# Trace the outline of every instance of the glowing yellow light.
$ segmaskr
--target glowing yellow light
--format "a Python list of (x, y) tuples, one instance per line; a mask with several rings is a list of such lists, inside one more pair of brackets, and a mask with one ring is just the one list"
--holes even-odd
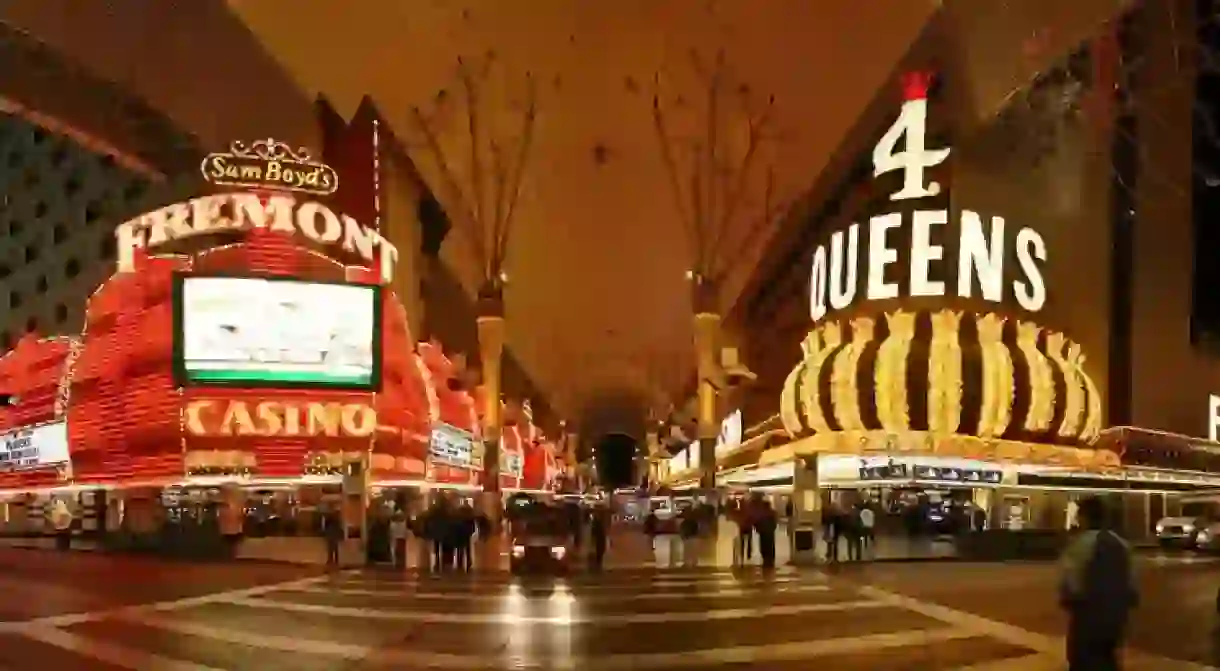
[(875, 394), (878, 418), (882, 427), (889, 431), (905, 431), (910, 428), (909, 409), (907, 394), (907, 360), (915, 333), (916, 313), (897, 311), (885, 314), (889, 334), (879, 347), (875, 368)]
[(835, 417), (842, 430), (864, 430), (864, 426), (859, 403), (858, 365), (866, 347), (874, 339), (875, 321), (867, 317), (861, 317), (851, 321), (852, 337), (850, 342), (836, 358), (833, 364), (832, 377), (832, 397)]
[(976, 319), (982, 357), (983, 387), (978, 433), (983, 438), (998, 437), (1006, 431), (1010, 422), (1015, 393), (1014, 366), (1008, 349), (1002, 340), (1005, 318), (991, 313)]
[(1058, 436), (1073, 437), (1078, 435), (1084, 423), (1085, 405), (1085, 387), (1076, 368), (1065, 359), (1063, 354), (1066, 338), (1062, 333), (1050, 333), (1047, 338), (1047, 356), (1059, 368), (1065, 382), (1065, 404), (1063, 418), (1057, 431)]
[(946, 309), (932, 314), (932, 335), (929, 358), (928, 403), (928, 421), (930, 430), (934, 433), (955, 433), (960, 425), (962, 391), (962, 358), (958, 335), (960, 324), (961, 312)]
[(831, 429), (821, 409), (820, 398), (819, 378), (822, 367), (830, 353), (834, 352), (842, 342), (842, 336), (839, 323), (827, 323), (821, 330), (822, 349), (814, 355), (811, 362), (806, 366), (802, 383), (800, 387), (800, 394), (805, 413), (807, 425), (816, 432), (827, 432)]
[(1025, 419), (1024, 428), (1030, 431), (1047, 431), (1053, 419), (1055, 399), (1055, 390), (1052, 372), (1047, 357), (1037, 349), (1037, 340), (1042, 329), (1032, 322), (1019, 322), (1017, 344), (1027, 362), (1030, 376), (1029, 383), (1031, 394), (1029, 410)]
[(1101, 397), (1095, 384), (1091, 378), (1084, 370), (1085, 357), (1078, 343), (1069, 341), (1067, 348), (1067, 360), (1077, 373), (1084, 384), (1087, 394), (1087, 400), (1083, 425), (1080, 430), (1079, 439), (1086, 442), (1093, 442), (1098, 438), (1102, 425), (1102, 410)]
[(781, 392), (780, 405), (780, 413), (781, 421), (787, 433), (791, 436), (799, 435), (803, 430), (799, 405), (799, 386), (803, 375), (808, 365), (808, 359), (799, 364), (788, 374)]

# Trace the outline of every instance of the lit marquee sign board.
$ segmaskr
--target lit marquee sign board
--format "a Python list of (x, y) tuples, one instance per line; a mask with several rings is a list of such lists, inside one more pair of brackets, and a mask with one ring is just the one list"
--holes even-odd
[[(1008, 226), (1002, 217), (961, 210), (956, 258), (946, 258), (946, 246), (935, 241), (951, 219), (947, 209), (882, 214), (871, 217), (866, 227), (854, 222), (844, 231), (834, 231), (828, 243), (816, 247), (812, 259), (810, 308), (812, 321), (818, 322), (831, 311), (847, 308), (858, 302), (913, 297), (942, 297), (948, 295), (997, 303), (1013, 298), (1022, 309), (1037, 313), (1048, 299), (1043, 270), (1048, 254), (1042, 235), (1030, 228)], [(904, 79), (904, 101), (899, 115), (873, 149), (874, 178), (893, 171), (902, 173), (902, 187), (890, 195), (890, 201), (915, 200), (937, 196), (941, 191), (939, 183), (927, 180), (924, 172), (944, 162), (950, 156), (951, 148), (931, 149), (926, 148), (929, 74), (915, 72)], [(900, 278), (896, 276), (900, 255), (904, 255), (909, 271)], [(898, 239), (910, 239), (905, 249), (897, 248)], [(910, 228), (906, 235), (899, 235), (902, 227)]]
[(164, 207), (121, 224), (115, 231), (119, 272), (134, 271), (135, 248), (151, 250), (177, 240), (222, 232), (261, 229), (297, 235), (323, 246), (338, 246), (380, 268), (382, 282), (390, 283), (399, 254), (395, 246), (376, 230), (366, 227), (351, 217), (337, 213), (322, 203), (309, 200), (299, 200), (292, 195), (327, 196), (337, 191), (339, 179), (334, 168), (314, 160), (305, 148), (294, 149), (271, 138), (247, 144), (239, 141), (232, 142), (229, 151), (209, 154), (200, 165), (205, 181), (220, 187), (244, 188), (250, 191), (206, 196)]
[(305, 148), (292, 149), (288, 144), (270, 139), (259, 140), (249, 144), (239, 141), (231, 142), (230, 151), (208, 154), (201, 163), (201, 171), (205, 180), (218, 186), (255, 188), (279, 191), (292, 191), (320, 196), (333, 194), (338, 188), (338, 175), (332, 167), (314, 160)]
[(396, 247), (376, 230), (364, 226), (351, 217), (338, 214), (325, 205), (314, 201), (298, 201), (290, 195), (259, 196), (253, 193), (232, 193), (200, 197), (184, 203), (177, 203), (140, 216), (118, 226), (115, 231), (119, 272), (134, 271), (135, 249), (140, 248), (152, 250), (177, 240), (222, 232), (261, 229), (302, 236), (315, 243), (325, 246), (340, 246), (345, 250), (356, 254), (372, 265), (379, 265), (382, 281), (392, 282), (394, 269), (399, 256)]
[(371, 436), (377, 429), (377, 414), (373, 408), (363, 403), (280, 402), (276, 401), (247, 402), (243, 400), (209, 400), (188, 401), (184, 409), (183, 425), (189, 434), (197, 436), (314, 437), (339, 437), (362, 438)]

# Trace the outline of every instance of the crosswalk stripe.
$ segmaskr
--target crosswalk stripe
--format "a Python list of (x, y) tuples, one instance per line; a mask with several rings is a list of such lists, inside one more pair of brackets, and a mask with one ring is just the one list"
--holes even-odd
[(1029, 655), (976, 663), (968, 666), (958, 667), (952, 671), (1057, 671), (1063, 667), (1062, 655), (1037, 652)]
[(656, 613), (606, 614), (568, 614), (553, 616), (531, 616), (508, 613), (462, 613), (398, 611), (320, 605), (241, 597), (225, 598), (219, 603), (254, 608), (311, 614), (381, 620), (468, 624), (527, 624), (561, 626), (577, 624), (621, 625), (626, 624), (661, 624), (669, 622), (694, 622), (750, 618), (777, 615), (789, 615), (870, 608), (887, 608), (886, 604), (873, 600), (861, 600), (821, 603), (763, 606), (756, 607)]
[(625, 653), (590, 657), (572, 656), (535, 659), (505, 659), (499, 655), (465, 655), (382, 648), (231, 630), (167, 618), (130, 618), (144, 625), (175, 633), (261, 649), (338, 657), (387, 664), (400, 664), (413, 668), (432, 668), (468, 671), (503, 668), (507, 664), (516, 669), (543, 669), (561, 671), (628, 671), (634, 669), (702, 668), (720, 664), (796, 661), (830, 655), (866, 652), (920, 645), (927, 645), (974, 637), (973, 633), (954, 627), (761, 645), (749, 645), (667, 653)]
[(53, 627), (36, 626), (23, 629), (19, 633), (29, 638), (89, 658), (111, 665), (136, 671), (223, 671), (225, 670), (184, 661), (172, 659), (149, 652), (86, 637)]
[(459, 577), (453, 581), (440, 578), (426, 579), (399, 579), (377, 576), (360, 576), (316, 582), (340, 586), (357, 585), (377, 585), (406, 587), (461, 587), (504, 588), (515, 586), (525, 588), (535, 585), (543, 587), (562, 586), (575, 589), (594, 591), (629, 590), (670, 587), (716, 587), (724, 585), (737, 586), (763, 586), (799, 582), (826, 581), (822, 574), (811, 574), (804, 576), (777, 576), (773, 578), (744, 580), (732, 575), (707, 578), (642, 580), (622, 582), (588, 582), (559, 579), (537, 580), (525, 579), (514, 581), (484, 581)]
[[(858, 590), (861, 595), (953, 625), (974, 631), (975, 635), (986, 636), (1015, 645), (1049, 654), (1056, 654), (1063, 650), (1064, 638), (1035, 632), (1013, 625), (938, 604), (891, 592), (873, 586), (865, 586)], [(1133, 652), (1129, 656), (1134, 664), (1148, 664), (1152, 668), (1166, 669), (1171, 668), (1181, 671), (1213, 671), (1213, 667), (1142, 652)]]
[[(736, 598), (763, 594), (767, 595), (821, 592), (830, 591), (831, 587), (825, 584), (779, 585), (771, 589), (721, 589), (704, 593), (680, 592), (650, 592), (615, 594), (592, 594), (565, 589), (548, 591), (546, 597), (573, 598), (583, 603), (605, 603), (642, 600), (659, 600), (693, 598)], [(529, 590), (491, 594), (476, 592), (431, 592), (388, 589), (338, 588), (321, 585), (311, 585), (297, 588), (285, 589), (282, 593), (332, 594), (343, 596), (364, 596), (376, 598), (389, 598), (451, 601), (494, 600), (520, 594), (535, 598)]]

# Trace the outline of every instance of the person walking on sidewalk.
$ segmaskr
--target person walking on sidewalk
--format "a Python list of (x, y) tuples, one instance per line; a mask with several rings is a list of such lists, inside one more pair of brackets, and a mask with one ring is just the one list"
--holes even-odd
[(753, 540), (756, 512), (760, 507), (758, 501), (752, 501), (736, 509), (734, 516), (739, 532), (737, 540), (738, 548), (737, 556), (741, 565), (753, 560)]
[(591, 565), (596, 570), (600, 570), (603, 565), (608, 543), (608, 538), (610, 522), (609, 513), (605, 508), (598, 506), (592, 513), (590, 524), (590, 534), (593, 550)]
[(323, 516), (323, 533), (327, 554), (326, 565), (330, 568), (338, 568), (340, 562), (339, 557), (340, 544), (345, 535), (344, 525), (340, 513), (332, 509)]
[(774, 569), (776, 561), (776, 531), (778, 524), (777, 516), (769, 502), (761, 501), (758, 507), (758, 512), (755, 517), (754, 528), (759, 536), (759, 546), (762, 562), (763, 570)]
[(390, 532), (392, 543), (393, 562), (395, 567), (401, 569), (406, 567), (407, 563), (407, 547), (408, 525), (407, 518), (403, 511), (399, 510), (394, 515), (390, 523)]
[(56, 548), (61, 551), (68, 551), (71, 547), (71, 541), (72, 525), (74, 517), (66, 502), (60, 498), (56, 498), (53, 503), (50, 516), (56, 539)]
[(699, 560), (698, 556), (700, 527), (695, 509), (691, 508), (685, 511), (681, 515), (679, 526), (679, 535), (681, 539), (682, 547), (681, 553), (683, 566), (697, 566)]
[(1066, 643), (1066, 655), (1070, 671), (1118, 671), (1119, 657), (1130, 612), (1139, 603), (1131, 551), (1125, 540), (1112, 530), (1104, 503), (1094, 496), (1079, 502), (1078, 521), (1082, 529), (1067, 547), (1061, 559), (1060, 604), (1067, 611), (1069, 622)]

